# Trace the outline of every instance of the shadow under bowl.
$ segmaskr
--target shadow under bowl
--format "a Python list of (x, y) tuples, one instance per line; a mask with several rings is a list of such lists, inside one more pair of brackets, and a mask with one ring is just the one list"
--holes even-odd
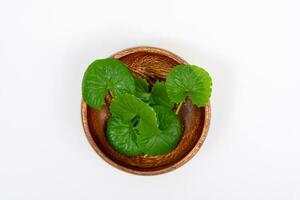
[[(141, 175), (153, 175), (165, 173), (175, 169), (181, 166), (191, 159), (198, 151), (203, 143), (207, 135), (210, 122), (210, 104), (199, 108), (195, 106), (187, 99), (179, 111), (179, 117), (182, 123), (182, 137), (176, 148), (168, 154), (160, 156), (145, 156), (128, 157), (120, 154), (110, 146), (106, 138), (106, 124), (110, 114), (107, 102), (100, 110), (96, 110), (90, 107), (82, 100), (81, 113), (84, 130), (89, 142), (98, 155), (111, 165), (121, 170), (131, 173)], [(172, 53), (162, 49), (150, 47), (137, 47), (121, 51), (111, 56), (126, 63), (133, 75), (147, 79), (151, 85), (157, 80), (165, 80), (168, 73), (173, 67), (179, 64), (188, 64), (183, 59)]]

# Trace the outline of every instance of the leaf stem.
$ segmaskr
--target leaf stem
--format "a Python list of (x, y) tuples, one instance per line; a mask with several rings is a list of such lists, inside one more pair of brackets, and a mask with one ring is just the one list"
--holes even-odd
[(176, 114), (177, 116), (183, 103), (182, 101), (178, 106), (176, 110)]
[(114, 96), (114, 95), (109, 89), (108, 91), (109, 95), (111, 98), (112, 100)]

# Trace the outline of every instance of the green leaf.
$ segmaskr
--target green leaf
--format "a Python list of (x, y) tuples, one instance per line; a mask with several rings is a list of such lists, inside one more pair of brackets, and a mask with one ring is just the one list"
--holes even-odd
[(140, 135), (145, 134), (159, 134), (158, 124), (155, 111), (147, 104), (138, 98), (133, 95), (129, 94), (122, 94), (115, 97), (110, 107), (110, 110), (112, 114), (112, 116), (116, 116), (119, 117), (124, 121), (129, 123), (130, 122), (137, 116), (139, 117), (139, 121), (136, 125), (137, 130), (139, 131)]
[(95, 109), (100, 109), (104, 103), (104, 99), (110, 90), (115, 96), (124, 93), (134, 93), (135, 89), (134, 80), (129, 70), (128, 69), (126, 64), (118, 60), (111, 58), (97, 60), (90, 64), (84, 75), (82, 85), (82, 93), (84, 101), (90, 106)]
[(134, 121), (131, 122), (125, 121), (118, 117), (114, 116), (109, 119), (107, 126), (107, 130), (106, 132), (107, 138), (109, 143), (115, 150), (124, 155), (130, 156), (134, 156), (141, 155), (142, 151), (141, 150), (137, 144), (137, 139), (138, 131), (136, 127), (136, 125), (138, 122), (138, 117), (134, 118)]
[(170, 72), (167, 77), (166, 84), (167, 93), (169, 98), (175, 103), (180, 103), (184, 101), (187, 95), (191, 100), (192, 102), (198, 106), (203, 106), (207, 104), (211, 95), (212, 80), (210, 76), (207, 71), (202, 68), (192, 65), (178, 65), (173, 68)]
[(149, 88), (149, 86), (148, 82), (144, 79), (136, 77), (134, 77), (136, 91), (135, 89), (135, 96), (139, 98), (145, 102), (149, 102), (150, 98), (150, 93), (148, 92)]
[(138, 98), (130, 94), (122, 94), (114, 98), (110, 108), (113, 117), (108, 121), (107, 136), (110, 144), (119, 152), (125, 155), (132, 156), (139, 155), (142, 153), (149, 155), (161, 155), (169, 152), (177, 146), (181, 136), (181, 125), (177, 116), (170, 108), (163, 106), (154, 106), (153, 108)]
[(155, 111), (159, 122), (159, 133), (154, 133), (140, 134), (137, 138), (137, 142), (140, 147), (145, 154), (150, 155), (162, 155), (167, 153), (174, 149), (177, 145), (180, 140), (181, 136), (181, 124), (177, 116), (170, 108), (163, 106), (154, 106)]
[(164, 82), (156, 81), (152, 88), (151, 95), (151, 105), (161, 105), (165, 106), (169, 108), (173, 108), (174, 104), (175, 103), (172, 103), (167, 94), (166, 87), (166, 86)]

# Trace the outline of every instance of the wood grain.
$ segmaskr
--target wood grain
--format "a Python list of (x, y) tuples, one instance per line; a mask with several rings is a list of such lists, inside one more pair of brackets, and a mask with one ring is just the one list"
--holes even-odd
[[(141, 175), (153, 175), (165, 173), (175, 169), (181, 166), (193, 157), (197, 153), (204, 141), (207, 135), (210, 122), (210, 104), (208, 104), (204, 107), (198, 108), (192, 105), (192, 103), (188, 100), (184, 103), (179, 114), (179, 117), (183, 126), (183, 132), (181, 140), (177, 147), (168, 154), (161, 156), (145, 156), (128, 157), (120, 154), (113, 149), (108, 143), (105, 136), (106, 124), (110, 116), (110, 113), (108, 107), (110, 103), (110, 99), (106, 99), (106, 104), (99, 110), (95, 110), (90, 107), (82, 100), (81, 112), (82, 120), (85, 133), (89, 142), (99, 156), (113, 166), (121, 170), (131, 173)], [(172, 53), (162, 49), (150, 47), (137, 47), (121, 51), (113, 55), (114, 58), (119, 59), (126, 63), (133, 74), (140, 77), (147, 79), (149, 83), (153, 84), (157, 79), (164, 80), (169, 71), (177, 64), (188, 64), (183, 59)]]

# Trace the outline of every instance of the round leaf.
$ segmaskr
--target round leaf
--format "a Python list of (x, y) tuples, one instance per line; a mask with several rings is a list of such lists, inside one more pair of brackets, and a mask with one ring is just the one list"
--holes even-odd
[(191, 100), (192, 102), (198, 106), (203, 106), (208, 103), (211, 93), (212, 80), (208, 73), (202, 68), (192, 65), (178, 65), (173, 68), (170, 72), (167, 77), (166, 84), (167, 93), (172, 102), (179, 103), (183, 102), (187, 95)]
[(109, 119), (107, 126), (107, 134), (106, 132), (107, 138), (109, 143), (115, 150), (124, 155), (131, 156), (136, 156), (142, 154), (141, 150), (137, 144), (137, 139), (138, 131), (134, 125), (129, 122), (127, 122), (118, 117), (114, 116)]
[(159, 133), (157, 134), (140, 134), (137, 138), (137, 140), (138, 144), (144, 153), (148, 155), (162, 155), (167, 153), (174, 149), (177, 145), (180, 140), (181, 136), (181, 124), (176, 114), (168, 108), (164, 106), (154, 106), (154, 109), (157, 115), (157, 116), (159, 123)]
[(108, 93), (108, 91), (112, 91), (113, 94), (118, 95), (124, 93), (134, 93), (135, 89), (134, 81), (132, 75), (128, 69), (126, 64), (118, 60), (111, 58), (106, 58), (108, 59), (97, 60), (90, 64), (84, 75), (82, 85), (82, 92), (84, 101), (90, 106), (95, 109), (100, 109), (104, 102), (104, 98)]
[(129, 122), (135, 118), (137, 116), (139, 117), (139, 121), (136, 127), (140, 134), (140, 135), (145, 134), (159, 134), (158, 124), (155, 111), (147, 104), (138, 98), (130, 94), (121, 94), (116, 97), (113, 101), (110, 107), (110, 110), (113, 116), (117, 116), (119, 117), (124, 121)]

